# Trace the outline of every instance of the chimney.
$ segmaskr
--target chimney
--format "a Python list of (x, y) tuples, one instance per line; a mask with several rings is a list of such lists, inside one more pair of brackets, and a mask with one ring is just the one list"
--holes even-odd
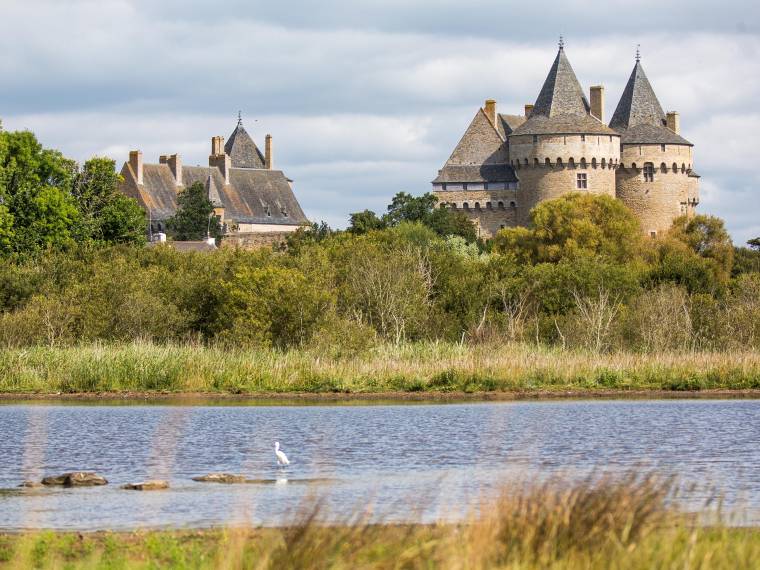
[(486, 115), (493, 125), (496, 125), (496, 101), (492, 99), (486, 100), (483, 108)]
[(221, 136), (213, 136), (212, 139), (211, 155), (216, 156), (220, 155), (224, 153), (224, 138)]
[(604, 86), (600, 85), (590, 87), (590, 100), (591, 114), (604, 123)]
[(129, 156), (129, 165), (137, 180), (137, 185), (143, 185), (143, 156), (141, 151), (136, 150), (134, 151), (130, 151)]
[[(230, 184), (230, 180), (231, 158), (224, 153), (214, 155), (213, 153), (209, 158), (209, 166), (218, 168), (224, 178), (225, 187)], [(222, 137), (214, 137), (220, 139)]]
[(672, 112), (667, 112), (667, 117), (666, 122), (667, 128), (674, 132), (676, 134), (680, 134), (680, 120), (679, 113), (674, 111), (670, 111)]
[(525, 104), (525, 108), (524, 106), (525, 112), (525, 117), (528, 118), (532, 112), (534, 107), (534, 105), (532, 104)]
[(175, 154), (168, 157), (167, 163), (169, 166), (175, 179), (176, 186), (183, 186), (183, 179), (182, 162), (179, 154)]
[(265, 138), (265, 168), (271, 170), (273, 167), (273, 159), (272, 136), (268, 133)]

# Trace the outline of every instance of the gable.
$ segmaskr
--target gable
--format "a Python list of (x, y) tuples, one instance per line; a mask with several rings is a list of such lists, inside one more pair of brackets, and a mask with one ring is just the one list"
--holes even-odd
[(504, 141), (494, 126), (489, 120), (482, 109), (479, 109), (469, 126), (448, 160), (446, 165), (473, 165), (507, 163), (507, 156)]

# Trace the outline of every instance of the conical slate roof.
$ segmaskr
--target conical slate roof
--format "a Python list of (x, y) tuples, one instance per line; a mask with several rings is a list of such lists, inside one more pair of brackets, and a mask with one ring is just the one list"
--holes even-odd
[(552, 117), (560, 115), (571, 115), (584, 116), (590, 112), (590, 107), (579, 82), (565, 53), (561, 46), (532, 110), (531, 115), (542, 115), (548, 117)]
[(205, 186), (206, 192), (208, 199), (214, 207), (223, 208), (224, 204), (221, 198), (216, 184), (213, 176), (209, 173)]
[(224, 149), (226, 154), (230, 156), (232, 168), (265, 168), (265, 162), (264, 157), (252, 139), (243, 126), (242, 122), (240, 119), (237, 126), (226, 142)]
[(547, 134), (596, 134), (615, 135), (618, 134), (590, 114), (590, 107), (579, 82), (565, 53), (561, 46), (527, 121), (512, 132), (511, 136)]
[(660, 103), (645, 73), (640, 61), (637, 59), (633, 70), (610, 122), (610, 127), (621, 133), (623, 144), (692, 144), (666, 127), (666, 116)]

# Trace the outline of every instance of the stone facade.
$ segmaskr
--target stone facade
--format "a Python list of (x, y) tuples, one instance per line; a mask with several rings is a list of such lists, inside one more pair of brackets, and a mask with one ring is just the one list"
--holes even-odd
[(664, 113), (638, 61), (609, 125), (604, 123), (604, 87), (595, 85), (590, 91), (590, 104), (583, 93), (562, 47), (557, 57), (534, 105), (526, 105), (523, 116), (497, 114), (495, 101), (489, 99), (478, 112), (452, 154), (433, 182), (433, 192), (439, 199), (441, 206), (460, 209), (474, 222), (480, 237), (490, 238), (501, 228), (529, 224), (531, 210), (540, 203), (574, 191), (618, 197), (641, 219), (642, 231), (651, 236), (667, 230), (678, 215), (693, 215), (698, 202), (698, 176), (693, 170), (693, 146), (679, 135), (679, 116), (676, 112)]

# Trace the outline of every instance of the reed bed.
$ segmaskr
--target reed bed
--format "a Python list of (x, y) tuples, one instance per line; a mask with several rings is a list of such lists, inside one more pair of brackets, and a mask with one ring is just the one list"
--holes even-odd
[(306, 569), (317, 568), (364, 569), (429, 568), (454, 569), (631, 569), (650, 568), (727, 569), (738, 570), (755, 568), (760, 556), (760, 529), (698, 526), (693, 520), (673, 510), (669, 501), (675, 489), (672, 481), (646, 476), (631, 475), (621, 478), (599, 477), (573, 483), (551, 481), (538, 485), (507, 485), (498, 499), (482, 505), (464, 523), (388, 525), (370, 524), (361, 512), (345, 522), (327, 526), (321, 522), (318, 501), (286, 528), (233, 528), (213, 530), (75, 534), (46, 532), (0, 536), (0, 566), (24, 568), (91, 568)]
[(491, 344), (477, 345), (431, 342), (400, 345), (385, 345), (360, 353), (341, 356), (327, 355), (311, 350), (290, 351), (229, 349), (199, 345), (160, 345), (144, 343), (66, 347), (40, 347), (0, 350), (0, 393), (192, 392), (249, 394), (262, 393), (343, 393), (364, 394), (390, 392), (545, 392), (612, 390), (626, 391), (641, 390), (760, 390), (760, 352), (597, 353), (565, 350), (522, 344)]

